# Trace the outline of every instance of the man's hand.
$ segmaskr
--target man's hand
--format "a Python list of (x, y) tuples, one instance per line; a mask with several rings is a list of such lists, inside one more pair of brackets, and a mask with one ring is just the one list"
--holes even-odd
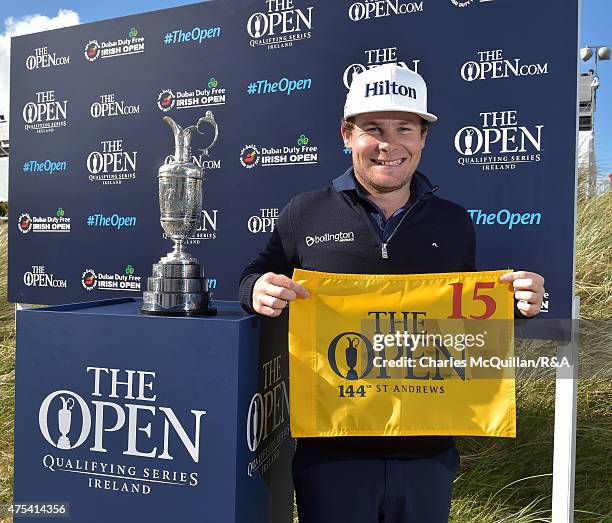
[(540, 275), (536, 273), (524, 271), (517, 271), (504, 274), (500, 279), (504, 282), (512, 283), (514, 290), (514, 297), (518, 300), (517, 307), (523, 316), (528, 317), (534, 316), (540, 312), (544, 294), (544, 278)]
[(271, 317), (279, 316), (284, 308), (288, 306), (288, 302), (296, 299), (298, 295), (307, 298), (310, 294), (308, 290), (296, 283), (286, 276), (269, 272), (261, 276), (256, 282), (253, 288), (253, 297), (252, 295), (253, 308), (257, 313)]

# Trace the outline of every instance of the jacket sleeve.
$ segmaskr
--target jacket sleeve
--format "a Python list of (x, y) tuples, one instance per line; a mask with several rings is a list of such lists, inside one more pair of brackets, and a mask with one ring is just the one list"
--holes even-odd
[(239, 293), (239, 301), (245, 311), (254, 314), (252, 300), (253, 288), (257, 280), (264, 274), (268, 272), (283, 274), (291, 278), (293, 270), (297, 265), (297, 258), (293, 228), (291, 222), (291, 211), (292, 201), (281, 212), (277, 221), (276, 226), (269, 239), (264, 249), (242, 272), (240, 276)]

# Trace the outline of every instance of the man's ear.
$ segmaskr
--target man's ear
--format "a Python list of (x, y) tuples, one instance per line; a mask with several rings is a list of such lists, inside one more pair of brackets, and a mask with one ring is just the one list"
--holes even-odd
[(429, 126), (423, 129), (421, 134), (422, 146), (423, 148), (425, 145), (426, 139), (428, 135), (429, 130)]
[(351, 141), (351, 132), (346, 126), (342, 125), (341, 124), (340, 132), (344, 142), (345, 147), (350, 147)]

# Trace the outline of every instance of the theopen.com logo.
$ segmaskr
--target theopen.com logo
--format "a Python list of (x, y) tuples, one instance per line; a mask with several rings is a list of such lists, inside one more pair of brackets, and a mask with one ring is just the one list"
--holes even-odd
[(140, 104), (128, 104), (123, 100), (116, 100), (116, 95), (113, 93), (99, 95), (99, 101), (93, 102), (90, 107), (90, 115), (94, 118), (139, 114), (140, 112)]
[(306, 244), (309, 247), (315, 244), (329, 242), (354, 242), (354, 232), (325, 233), (323, 236), (308, 236), (305, 238)]
[(46, 271), (45, 266), (32, 266), (32, 271), (25, 272), (23, 276), (23, 281), (26, 286), (43, 287), (67, 288), (67, 280), (56, 279), (53, 274), (47, 274)]
[(403, 2), (399, 0), (366, 0), (353, 3), (349, 8), (348, 12), (348, 16), (351, 21), (356, 22), (373, 18), (378, 18), (398, 15), (402, 15), (423, 12), (424, 1), (416, 2)]
[(34, 54), (30, 55), (26, 58), (25, 65), (28, 70), (33, 70), (35, 69), (52, 67), (60, 65), (68, 65), (70, 62), (70, 56), (57, 56), (56, 52), (50, 53), (47, 47), (41, 47), (34, 50)]
[(504, 57), (502, 49), (477, 51), (478, 61), (467, 61), (462, 67), (460, 73), (464, 81), (471, 82), (477, 80), (496, 79), (514, 77), (532, 76), (548, 74), (548, 63), (534, 64), (523, 64), (521, 58), (514, 58), (508, 59)]

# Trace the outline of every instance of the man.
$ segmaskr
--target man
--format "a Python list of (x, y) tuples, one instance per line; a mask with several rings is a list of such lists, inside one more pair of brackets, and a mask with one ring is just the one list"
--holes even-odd
[[(300, 268), (336, 273), (403, 274), (475, 271), (475, 236), (472, 222), (464, 208), (434, 195), (436, 188), (417, 169), (430, 124), (438, 119), (427, 111), (427, 95), (425, 81), (417, 74), (393, 64), (386, 64), (355, 76), (347, 97), (341, 131), (345, 146), (352, 149), (353, 166), (324, 189), (298, 195), (285, 208), (265, 249), (242, 273), (240, 287), (240, 300), (246, 310), (271, 317), (280, 315), (291, 300), (309, 297), (308, 291), (290, 279), (293, 269)], [(453, 477), (458, 465), (458, 455), (451, 436), (365, 437), (303, 438), (298, 441), (293, 463), (293, 474), (300, 523), (407, 523), (442, 523), (448, 520)], [(544, 292), (542, 276), (519, 270), (504, 275), (501, 280), (513, 284), (517, 303), (517, 314), (530, 318), (539, 312)], [(313, 239), (327, 234), (352, 233), (348, 242), (318, 242)]]

